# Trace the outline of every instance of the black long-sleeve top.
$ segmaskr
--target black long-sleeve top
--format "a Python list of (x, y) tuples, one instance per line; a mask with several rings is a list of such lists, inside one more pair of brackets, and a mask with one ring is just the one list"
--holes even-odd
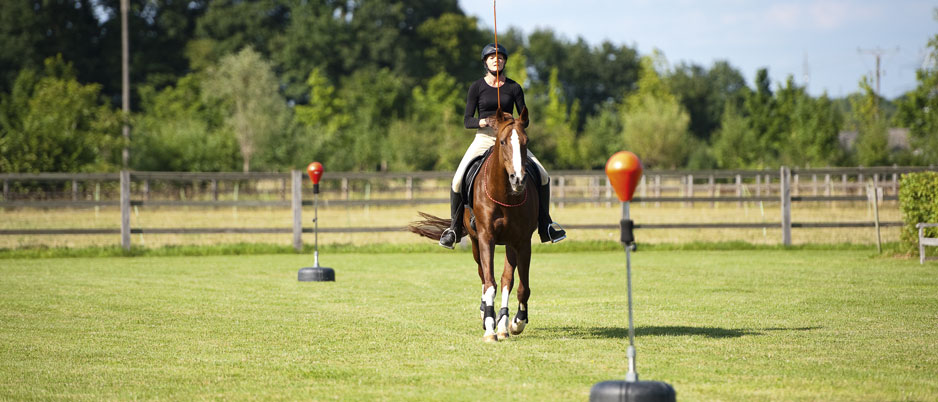
[[(505, 82), (500, 89), (491, 86), (485, 82), (484, 77), (472, 83), (468, 91), (467, 101), (464, 118), (464, 124), (466, 129), (479, 129), (479, 120), (495, 115), (498, 108), (497, 100), (500, 91), (501, 110), (514, 115), (514, 107), (518, 113), (525, 107), (523, 88), (518, 83), (506, 77)], [(478, 117), (474, 116), (478, 110)], [(527, 120), (524, 126), (528, 126)]]

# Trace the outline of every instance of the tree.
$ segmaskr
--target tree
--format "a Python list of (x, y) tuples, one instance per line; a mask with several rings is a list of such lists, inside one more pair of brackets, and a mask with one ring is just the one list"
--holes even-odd
[(583, 131), (580, 135), (580, 146), (582, 157), (581, 164), (586, 168), (602, 168), (613, 153), (625, 149), (625, 141), (622, 135), (623, 130), (616, 104), (612, 102), (607, 102), (599, 107), (598, 113), (588, 115)]
[(858, 123), (858, 135), (855, 147), (856, 162), (862, 166), (878, 166), (887, 165), (891, 162), (887, 134), (888, 127), (878, 108), (878, 99), (869, 82), (868, 77), (864, 76), (859, 82), (863, 97), (851, 100), (854, 117)]
[[(416, 31), (422, 44), (422, 55), (430, 72), (438, 74), (443, 71), (460, 82), (471, 81), (481, 73), (481, 59), (470, 57), (478, 54), (480, 43), (484, 43), (487, 39), (477, 27), (476, 18), (454, 13), (445, 13), (440, 16), (428, 19), (420, 24)], [(512, 65), (521, 54), (520, 50), (511, 54)], [(474, 59), (479, 61), (475, 63), (469, 61)]]
[(227, 113), (226, 123), (236, 137), (242, 157), (242, 170), (246, 172), (250, 171), (251, 159), (260, 147), (265, 145), (264, 141), (285, 128), (290, 117), (284, 99), (278, 94), (278, 83), (269, 63), (258, 53), (249, 47), (237, 53), (224, 56), (217, 66), (209, 71), (205, 81), (203, 95), (209, 100), (221, 100)]
[(627, 147), (641, 157), (646, 166), (658, 168), (675, 168), (683, 165), (693, 146), (691, 137), (688, 132), (689, 116), (661, 79), (655, 67), (656, 64), (663, 65), (665, 60), (658, 54), (651, 56), (642, 57), (641, 70), (637, 91), (627, 96), (621, 109), (623, 126), (623, 133)]
[(767, 69), (762, 68), (757, 71), (755, 85), (755, 91), (747, 94), (744, 101), (743, 110), (751, 129), (758, 138), (756, 160), (750, 162), (750, 167), (763, 168), (777, 166), (779, 155), (781, 151), (783, 134), (786, 130), (786, 123), (785, 116), (781, 115), (778, 109), (778, 103), (771, 89), (771, 84)]
[(577, 130), (583, 129), (580, 124), (585, 121), (585, 115), (594, 113), (597, 107), (605, 102), (619, 100), (622, 94), (633, 89), (638, 78), (639, 66), (639, 58), (636, 50), (625, 46), (617, 46), (609, 42), (604, 42), (597, 47), (592, 47), (580, 37), (575, 43), (557, 37), (551, 29), (537, 29), (529, 35), (526, 52), (531, 69), (532, 88), (542, 84), (546, 85), (552, 69), (557, 67), (560, 85), (563, 89), (565, 99), (575, 99), (580, 101), (580, 107), (573, 120), (578, 123)]
[(731, 102), (740, 107), (748, 90), (743, 75), (725, 61), (717, 61), (709, 70), (695, 64), (679, 64), (666, 78), (668, 85), (688, 112), (691, 120), (690, 129), (693, 135), (700, 140), (708, 141), (713, 133), (719, 126), (726, 102)]
[(804, 87), (797, 87), (794, 83), (793, 78), (789, 75), (785, 87), (778, 91), (780, 116), (789, 120), (785, 125), (788, 129), (781, 152), (780, 161), (785, 164), (797, 166), (831, 166), (839, 163), (843, 158), (838, 139), (838, 134), (842, 126), (842, 117), (831, 101), (824, 95), (816, 99), (809, 96), (806, 92)]
[(222, 105), (219, 100), (209, 100), (204, 97), (200, 83), (202, 79), (201, 74), (190, 74), (180, 79), (176, 85), (157, 90), (154, 86), (144, 86), (140, 89), (141, 111), (134, 119), (135, 135), (133, 143), (135, 156), (132, 160), (132, 167), (137, 170), (160, 171), (236, 171), (240, 161), (237, 142), (225, 122)]
[[(938, 34), (928, 41), (929, 56), (932, 61), (931, 66), (919, 69), (916, 73), (917, 86), (902, 99), (898, 100), (898, 109), (895, 119), (896, 124), (910, 129), (910, 144), (918, 163), (931, 165), (938, 164), (938, 112), (938, 64)], [(938, 21), (938, 7), (934, 11), (934, 19)]]
[[(185, 47), (195, 34), (197, 22), (203, 15), (210, 1), (206, 0), (181, 1), (177, 0), (131, 0), (128, 12), (128, 23), (131, 58), (130, 63), (131, 82), (135, 87), (139, 85), (151, 85), (158, 89), (173, 85), (190, 71)], [(101, 36), (100, 53), (86, 56), (101, 62), (100, 70), (95, 72), (94, 80), (103, 84), (105, 93), (119, 103), (121, 88), (120, 74), (121, 70), (121, 37), (120, 0), (92, 0), (97, 15), (102, 15), (99, 30)], [(136, 109), (137, 100), (130, 103)]]
[(44, 60), (61, 55), (64, 60), (71, 61), (75, 77), (80, 82), (102, 82), (100, 72), (105, 66), (101, 57), (101, 49), (102, 34), (94, 14), (95, 1), (89, 0), (18, 0), (0, 2), (0, 92), (5, 93), (10, 91), (20, 71), (24, 69), (40, 70), (44, 69)]
[(387, 69), (366, 68), (358, 70), (342, 81), (340, 94), (352, 118), (350, 126), (340, 134), (339, 140), (344, 152), (340, 167), (351, 170), (386, 170), (388, 161), (393, 159), (388, 146), (389, 142), (387, 131), (393, 121), (403, 116), (406, 96), (409, 92), (403, 77)]
[(724, 169), (731, 169), (752, 168), (761, 158), (761, 150), (759, 138), (748, 120), (737, 108), (732, 102), (727, 102), (721, 119), (721, 125), (712, 138), (712, 151), (718, 167)]
[(533, 131), (533, 136), (538, 139), (534, 146), (539, 152), (540, 158), (546, 161), (552, 161), (557, 167), (568, 168), (576, 166), (579, 158), (578, 146), (575, 129), (576, 125), (575, 117), (579, 107), (578, 101), (574, 101), (572, 106), (568, 106), (561, 83), (558, 78), (558, 69), (554, 68), (551, 72), (547, 88), (546, 104), (541, 104), (540, 123)]
[(5, 96), (0, 104), (0, 172), (53, 172), (106, 171), (115, 170), (119, 160), (117, 153), (120, 147), (118, 115), (100, 95), (101, 86), (97, 84), (84, 85), (78, 82), (72, 65), (58, 57), (45, 60), (45, 69), (40, 74), (28, 69), (22, 71), (15, 82), (11, 96)]

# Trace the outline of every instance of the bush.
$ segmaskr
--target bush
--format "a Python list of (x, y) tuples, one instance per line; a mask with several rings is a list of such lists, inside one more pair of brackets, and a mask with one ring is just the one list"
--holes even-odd
[[(917, 252), (918, 246), (918, 234), (917, 223), (938, 223), (938, 172), (920, 172), (902, 175), (900, 182), (899, 201), (904, 223), (900, 239), (904, 248), (911, 252)], [(938, 237), (938, 228), (926, 228), (926, 237)]]

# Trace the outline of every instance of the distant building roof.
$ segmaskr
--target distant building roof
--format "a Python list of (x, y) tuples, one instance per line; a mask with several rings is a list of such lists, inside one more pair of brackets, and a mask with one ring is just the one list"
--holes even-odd
[[(887, 141), (888, 146), (891, 151), (900, 150), (907, 150), (910, 148), (909, 143), (909, 129), (905, 128), (888, 128)], [(859, 133), (855, 131), (841, 131), (838, 135), (839, 142), (842, 148), (848, 150), (854, 147)]]

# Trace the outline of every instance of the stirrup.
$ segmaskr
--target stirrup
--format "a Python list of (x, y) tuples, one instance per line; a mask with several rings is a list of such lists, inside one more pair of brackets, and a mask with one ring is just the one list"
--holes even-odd
[(566, 238), (566, 232), (559, 224), (555, 222), (551, 222), (548, 226), (547, 232), (551, 243), (556, 243), (561, 241)]
[[(454, 249), (455, 245), (457, 241), (457, 237), (455, 231), (450, 228), (446, 228), (443, 232), (439, 241), (439, 245), (449, 249)], [(452, 243), (448, 244), (444, 243), (444, 239), (447, 237), (447, 233), (451, 235), (453, 240)]]

